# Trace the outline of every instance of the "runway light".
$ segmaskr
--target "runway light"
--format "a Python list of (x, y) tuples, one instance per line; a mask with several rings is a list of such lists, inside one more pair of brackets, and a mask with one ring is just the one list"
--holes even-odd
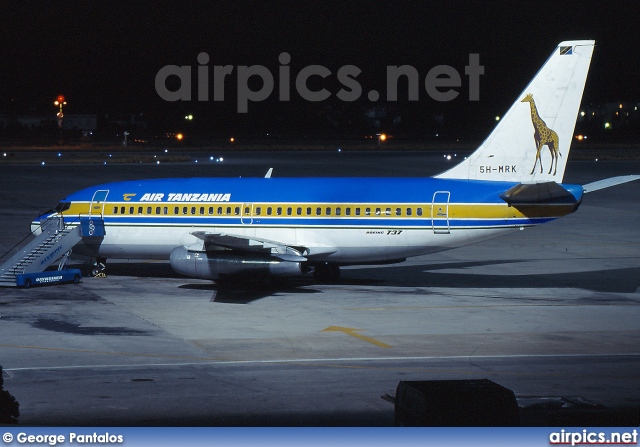
[(452, 159), (451, 155), (447, 155), (446, 159), (447, 157), (447, 160), (451, 160)]
[(608, 122), (607, 121), (604, 125), (605, 130), (606, 129), (610, 129), (611, 128), (611, 124)]
[(230, 140), (231, 143), (235, 142), (235, 138), (233, 137), (231, 137)]
[(384, 140), (385, 142), (387, 138), (386, 134), (381, 134), (380, 133), (379, 140), (383, 142)]
[(168, 150), (166, 149), (165, 148), (164, 153), (168, 153)]
[(184, 137), (182, 133), (178, 133), (176, 136), (177, 141), (178, 140), (182, 140)]
[(159, 159), (157, 162), (156, 160), (156, 164), (159, 165), (160, 163)]
[(210, 156), (210, 161), (213, 161), (214, 159), (214, 157), (212, 156)]
[(219, 160), (221, 162), (223, 162), (224, 161), (223, 157), (220, 157)]
[(60, 153), (57, 154), (59, 158), (60, 157), (63, 155)]
[(495, 119), (495, 121), (500, 121), (501, 117), (500, 119), (500, 116), (496, 116)]
[(44, 160), (43, 162), (42, 160), (41, 165), (44, 166), (45, 164)]

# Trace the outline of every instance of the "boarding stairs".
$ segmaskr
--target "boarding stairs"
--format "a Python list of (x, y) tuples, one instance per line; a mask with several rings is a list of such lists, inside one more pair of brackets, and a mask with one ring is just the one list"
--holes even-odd
[(60, 270), (64, 268), (69, 255), (72, 248), (85, 237), (104, 236), (104, 226), (101, 216), (94, 216), (78, 217), (73, 221), (67, 223), (62, 215), (54, 215), (41, 224), (41, 233), (0, 266), (0, 286), (16, 286), (16, 276), (20, 274), (42, 272), (59, 259), (60, 261), (58, 269)]

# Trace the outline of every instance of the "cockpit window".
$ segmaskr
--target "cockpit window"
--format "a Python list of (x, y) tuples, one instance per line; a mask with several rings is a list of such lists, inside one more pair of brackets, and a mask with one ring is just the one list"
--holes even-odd
[(55, 211), (59, 213), (61, 213), (69, 209), (71, 205), (71, 203), (69, 202), (61, 202), (55, 207)]

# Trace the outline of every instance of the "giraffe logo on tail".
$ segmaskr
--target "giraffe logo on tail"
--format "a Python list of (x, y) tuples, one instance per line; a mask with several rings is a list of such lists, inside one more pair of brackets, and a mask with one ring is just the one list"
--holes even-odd
[(543, 146), (547, 145), (552, 157), (549, 175), (553, 169), (553, 175), (556, 175), (557, 167), (558, 157), (562, 155), (559, 150), (559, 138), (557, 133), (548, 127), (538, 114), (537, 109), (532, 94), (528, 94), (520, 102), (529, 102), (531, 111), (531, 117), (534, 128), (534, 138), (536, 145), (536, 158), (531, 173), (532, 176), (539, 160), (540, 164), (541, 173), (543, 173), (543, 168), (540, 153)]

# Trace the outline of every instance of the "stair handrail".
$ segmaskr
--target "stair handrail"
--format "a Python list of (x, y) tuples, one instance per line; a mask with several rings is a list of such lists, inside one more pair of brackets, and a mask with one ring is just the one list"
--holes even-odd
[[(17, 253), (16, 249), (24, 243), (29, 237), (34, 236), (34, 232), (38, 230), (44, 230), (45, 226), (49, 224), (52, 219), (58, 219), (62, 218), (62, 231), (67, 225), (77, 223), (80, 221), (80, 215), (76, 216), (70, 216), (57, 213), (49, 216), (46, 220), (42, 222), (36, 227), (35, 231), (30, 231), (24, 238), (19, 241), (12, 247), (1, 256), (0, 257), (0, 264), (2, 263), (1, 261), (5, 258), (9, 258)], [(73, 219), (68, 221), (65, 220), (65, 217), (73, 217)]]

